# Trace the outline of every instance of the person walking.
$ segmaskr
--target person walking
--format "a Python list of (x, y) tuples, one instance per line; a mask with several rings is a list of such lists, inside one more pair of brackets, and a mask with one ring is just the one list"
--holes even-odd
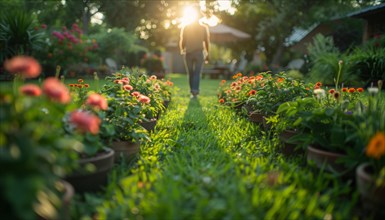
[(181, 29), (179, 46), (180, 46), (181, 53), (184, 57), (185, 67), (189, 77), (189, 81), (191, 96), (191, 98), (196, 98), (199, 92), (200, 79), (204, 61), (208, 62), (209, 56), (208, 57), (210, 40), (208, 28), (207, 26), (200, 23), (197, 15), (193, 22), (185, 26)]

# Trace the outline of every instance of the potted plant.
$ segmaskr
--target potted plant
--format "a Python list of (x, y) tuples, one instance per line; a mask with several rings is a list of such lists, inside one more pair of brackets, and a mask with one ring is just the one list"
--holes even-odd
[(112, 169), (114, 162), (114, 150), (108, 147), (110, 139), (114, 133), (114, 127), (107, 121), (105, 117), (108, 106), (107, 99), (101, 95), (96, 93), (84, 94), (83, 88), (85, 84), (81, 78), (77, 87), (77, 96), (74, 97), (74, 102), (82, 105), (77, 109), (67, 114), (65, 119), (66, 123), (65, 129), (67, 133), (76, 137), (82, 142), (84, 147), (82, 149), (79, 153), (79, 168), (73, 173), (66, 178), (75, 188), (79, 192), (95, 191), (99, 190), (106, 185), (108, 172)]
[(369, 101), (367, 106), (361, 105), (359, 110), (355, 112), (356, 121), (352, 138), (356, 143), (356, 147), (348, 152), (349, 160), (357, 166), (356, 171), (357, 188), (362, 198), (364, 206), (369, 207), (379, 213), (385, 214), (382, 208), (384, 207), (385, 187), (385, 101), (381, 93), (379, 93), (368, 97)]
[(144, 117), (142, 113), (143, 106), (149, 104), (151, 100), (146, 96), (137, 91), (133, 91), (134, 87), (130, 85), (130, 81), (128, 77), (118, 72), (109, 77), (106, 77), (107, 82), (100, 91), (107, 96), (109, 107), (105, 114), (106, 121), (114, 126), (115, 133), (112, 139), (111, 147), (116, 152), (115, 157), (115, 161), (120, 161), (121, 157), (128, 159), (130, 159), (139, 152), (140, 146), (140, 141), (147, 140), (148, 138), (147, 132), (139, 123)]
[(75, 107), (69, 103), (70, 99), (69, 93), (63, 84), (57, 84), (54, 92), (48, 88), (50, 83), (48, 79), (44, 81), (42, 87), (35, 84), (24, 84), (21, 79), (28, 78), (34, 78), (40, 74), (41, 68), (38, 62), (30, 57), (21, 56), (7, 60), (4, 65), (6, 70), (16, 75), (13, 90), (2, 89), (0, 93), (0, 137), (1, 143), (0, 164), (2, 168), (0, 172), (0, 189), (2, 193), (1, 202), (1, 219), (33, 219), (38, 216), (45, 219), (52, 219), (65, 218), (68, 214), (64, 210), (71, 197), (72, 187), (61, 180), (76, 167), (78, 156), (76, 149), (82, 147), (82, 143), (65, 133), (62, 119), (66, 112)]

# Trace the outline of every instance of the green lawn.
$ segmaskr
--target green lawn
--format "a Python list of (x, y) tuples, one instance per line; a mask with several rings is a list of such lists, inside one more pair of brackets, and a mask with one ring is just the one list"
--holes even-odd
[(116, 165), (112, 174), (106, 191), (96, 194), (88, 194), (83, 197), (78, 196), (72, 207), (72, 215), (73, 219), (142, 219), (346, 219), (353, 219), (361, 214), (357, 193), (353, 190), (351, 181), (346, 181), (308, 166), (304, 156), (285, 158), (277, 151), (278, 141), (275, 133), (264, 131), (237, 114), (231, 109), (217, 104), (216, 91), (220, 80), (201, 80), (201, 96), (196, 100), (190, 99), (186, 75), (176, 74), (168, 74), (179, 89), (174, 95), (166, 113), (161, 116), (154, 131), (151, 135), (152, 141), (141, 144), (141, 153), (136, 160)]

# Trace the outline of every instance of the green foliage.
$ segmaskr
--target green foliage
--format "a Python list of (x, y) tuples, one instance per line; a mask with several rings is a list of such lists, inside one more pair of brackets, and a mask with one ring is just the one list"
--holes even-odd
[(82, 148), (82, 144), (72, 137), (65, 134), (62, 119), (65, 113), (72, 106), (67, 106), (50, 101), (47, 97), (29, 97), (24, 95), (12, 93), (7, 91), (0, 93), (0, 167), (0, 179), (1, 177), (0, 190), (2, 193), (1, 201), (2, 203), (0, 215), (2, 219), (36, 219), (36, 213), (46, 218), (57, 218), (58, 208), (61, 204), (59, 199), (61, 195), (56, 187), (59, 180), (72, 171), (77, 166), (76, 162), (78, 157), (77, 152)]
[(24, 13), (18, 12), (10, 14), (3, 13), (0, 19), (0, 62), (2, 62), (6, 59), (16, 55), (31, 55), (35, 51), (42, 48), (45, 44), (42, 31), (35, 30), (35, 19), (31, 15)]
[(117, 62), (118, 64), (123, 65), (127, 63), (127, 58), (128, 54), (135, 51), (134, 43), (136, 39), (135, 35), (126, 31), (122, 28), (113, 28), (109, 29), (104, 29), (97, 31), (99, 32), (90, 36), (90, 37), (95, 39), (99, 47), (97, 53), (104, 63), (105, 58), (111, 58)]
[(350, 63), (349, 66), (349, 72), (353, 75), (357, 77), (361, 80), (367, 83), (379, 80), (380, 79), (385, 79), (385, 47), (377, 47), (371, 46), (373, 47), (356, 48), (352, 53), (349, 58)]

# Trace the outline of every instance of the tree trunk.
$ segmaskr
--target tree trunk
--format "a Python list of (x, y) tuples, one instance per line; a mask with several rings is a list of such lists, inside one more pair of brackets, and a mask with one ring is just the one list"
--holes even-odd
[(90, 8), (89, 7), (85, 7), (83, 13), (82, 19), (83, 23), (83, 33), (86, 34), (88, 33), (89, 27), (90, 22), (91, 18)]

